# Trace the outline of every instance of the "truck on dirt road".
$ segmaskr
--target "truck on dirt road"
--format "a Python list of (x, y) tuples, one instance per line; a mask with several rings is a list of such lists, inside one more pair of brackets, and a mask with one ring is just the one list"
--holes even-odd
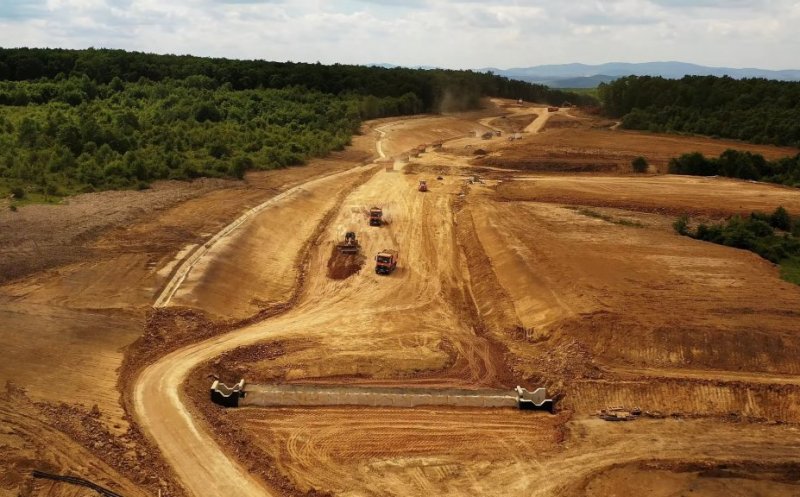
[(369, 226), (382, 226), (383, 222), (382, 215), (383, 215), (381, 207), (372, 207), (369, 212)]
[(426, 180), (420, 180), (419, 182), (418, 191), (421, 192), (427, 192), (428, 190), (428, 188)]
[(387, 275), (391, 273), (396, 269), (398, 256), (398, 251), (391, 249), (385, 249), (379, 252), (375, 258), (376, 262), (376, 266), (375, 268), (376, 274), (382, 274)]

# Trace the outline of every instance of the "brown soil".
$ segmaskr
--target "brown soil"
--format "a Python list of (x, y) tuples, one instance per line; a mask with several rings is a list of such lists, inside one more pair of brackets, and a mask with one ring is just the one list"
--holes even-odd
[(488, 123), (492, 128), (499, 129), (505, 133), (520, 133), (532, 122), (536, 119), (537, 115), (535, 114), (526, 114), (522, 115), (511, 115), (493, 119)]
[(366, 262), (366, 257), (360, 253), (351, 254), (343, 253), (335, 244), (332, 248), (330, 257), (327, 264), (328, 271), (327, 273), (328, 277), (337, 280), (343, 280), (359, 272), (364, 266)]
[[(21, 470), (36, 463), (53, 461), (53, 470), (70, 468), (46, 452), (38, 438), (56, 439), (59, 452), (86, 461), (81, 474), (131, 495), (165, 489), (168, 495), (601, 495), (645, 488), (673, 496), (694, 489), (716, 496), (725, 490), (785, 494), (796, 484), (795, 467), (800, 463), (800, 288), (780, 281), (776, 267), (744, 250), (715, 246), (673, 234), (671, 224), (677, 211), (709, 215), (800, 206), (799, 190), (722, 179), (698, 183), (692, 177), (528, 175), (524, 171), (497, 170), (492, 162), (479, 162), (486, 184), (465, 181), (476, 172), (466, 152), (484, 146), (500, 168), (534, 163), (561, 147), (573, 154), (567, 166), (585, 169), (605, 165), (622, 170), (642, 149), (672, 157), (677, 150), (727, 148), (728, 144), (705, 139), (637, 134), (591, 128), (600, 124), (570, 110), (532, 121), (521, 143), (463, 137), (491, 121), (491, 113), (505, 108), (507, 119), (526, 120), (541, 108), (507, 103), (466, 120), (463, 115), (379, 122), (382, 151), (391, 158), (421, 144), (450, 139), (441, 152), (429, 151), (406, 166), (367, 168), (318, 180), (325, 175), (361, 165), (358, 161), (289, 177), (253, 198), (222, 188), (102, 234), (90, 243), (101, 254), (2, 286), (1, 315), (27, 333), (7, 337), (11, 358), (0, 368), (5, 377), (19, 376), (33, 401), (2, 414), (17, 423), (27, 416), (37, 425), (37, 437), (20, 438), (18, 429), (0, 434), (15, 450), (3, 496), (31, 487)], [(208, 402), (210, 375), (231, 383), (243, 377), (252, 381), (509, 388), (546, 385), (558, 400), (558, 415), (487, 409), (222, 409)], [(357, 230), (363, 256), (391, 247), (400, 253), (398, 270), (388, 277), (358, 270), (342, 280), (327, 276), (334, 245), (345, 231)], [(147, 310), (184, 259), (253, 205), (299, 185), (222, 241), (213, 245), (179, 286), (175, 301), (158, 310)], [(589, 416), (598, 409), (617, 404), (659, 412), (668, 417), (612, 424)], [(368, 228), (364, 212), (380, 204), (391, 224)], [(372, 153), (374, 134), (363, 137), (361, 153)], [(427, 195), (416, 191), (420, 178), (431, 186)], [(118, 374), (122, 347), (128, 345), (125, 364)], [(563, 164), (565, 154), (553, 156), (551, 164)], [(213, 208), (224, 197), (235, 205)], [(775, 156), (791, 151), (766, 147)], [(124, 412), (115, 385), (124, 391)]]
[(797, 155), (798, 150), (793, 148), (751, 144), (729, 140), (717, 140), (703, 137), (668, 135), (619, 130), (597, 127), (602, 122), (597, 118), (581, 115), (577, 118), (561, 113), (550, 117), (544, 131), (534, 135), (525, 135), (523, 140), (510, 142), (494, 154), (472, 161), (477, 165), (542, 172), (630, 172), (632, 159), (641, 156), (646, 158), (653, 171), (664, 172), (670, 159), (689, 152), (698, 152), (715, 157), (729, 148), (754, 152), (764, 155), (768, 160)]
[(497, 197), (505, 201), (524, 202), (529, 201), (613, 208), (675, 216), (685, 214), (719, 217), (735, 214), (748, 214), (753, 211), (772, 212), (779, 206), (783, 206), (792, 213), (800, 213), (800, 197), (798, 189), (725, 178), (713, 178), (667, 175), (655, 176), (530, 176), (516, 180), (509, 178), (497, 187)]
[(35, 470), (87, 478), (104, 487), (129, 496), (151, 496), (158, 488), (171, 493), (177, 493), (167, 481), (158, 477), (170, 474), (165, 467), (158, 468), (145, 462), (148, 454), (129, 437), (118, 437), (110, 434), (100, 420), (101, 415), (98, 409), (86, 410), (63, 404), (33, 403), (21, 389), (8, 382), (0, 398), (0, 444), (3, 451), (0, 463), (0, 496), (7, 497), (48, 495), (61, 496), (89, 495), (69, 485), (33, 479), (31, 473)]
[(192, 182), (168, 181), (155, 183), (150, 189), (142, 191), (113, 191), (79, 195), (65, 199), (58, 205), (29, 205), (12, 212), (7, 209), (0, 210), (0, 231), (3, 235), (0, 239), (0, 284), (38, 271), (87, 259), (96, 254), (92, 243), (103, 232), (113, 227), (126, 225), (153, 213), (162, 211), (193, 198), (221, 189), (243, 189), (238, 182), (214, 179), (200, 179)]
[(796, 496), (800, 490), (800, 467), (796, 464), (781, 464), (771, 465), (750, 461), (745, 462), (693, 464), (674, 465), (653, 463), (640, 463), (611, 468), (593, 476), (586, 484), (583, 495), (594, 497), (613, 495), (621, 497), (637, 497), (643, 495), (658, 497), (667, 497), (677, 495), (689, 495), (701, 497), (721, 497), (736, 496), (747, 497), (768, 496), (785, 497)]

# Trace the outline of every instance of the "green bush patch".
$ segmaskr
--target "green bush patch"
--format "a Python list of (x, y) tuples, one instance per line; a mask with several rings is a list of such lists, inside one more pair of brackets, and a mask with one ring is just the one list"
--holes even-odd
[(781, 278), (800, 285), (800, 218), (792, 218), (783, 207), (778, 207), (771, 215), (755, 211), (748, 217), (734, 216), (724, 222), (715, 224), (701, 224), (693, 231), (689, 229), (689, 219), (685, 216), (678, 218), (673, 225), (677, 233), (700, 240), (751, 251), (768, 260), (781, 266)]

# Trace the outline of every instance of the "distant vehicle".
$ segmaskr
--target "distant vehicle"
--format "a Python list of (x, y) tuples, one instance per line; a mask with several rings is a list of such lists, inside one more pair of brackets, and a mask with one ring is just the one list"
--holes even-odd
[(419, 182), (418, 191), (421, 192), (427, 192), (428, 190), (428, 188), (426, 180), (420, 180)]
[(371, 207), (369, 214), (369, 226), (382, 226), (383, 222), (382, 217), (382, 209), (379, 207)]
[(555, 112), (559, 111), (559, 107), (551, 106), (552, 107), (548, 107), (548, 112)]
[(384, 249), (383, 251), (379, 252), (375, 258), (376, 262), (376, 266), (375, 268), (376, 274), (380, 274), (387, 275), (391, 273), (396, 269), (398, 256), (398, 251), (391, 249)]
[(495, 136), (493, 132), (489, 131), (486, 132), (481, 135), (481, 137), (482, 139), (487, 140), (491, 139)]

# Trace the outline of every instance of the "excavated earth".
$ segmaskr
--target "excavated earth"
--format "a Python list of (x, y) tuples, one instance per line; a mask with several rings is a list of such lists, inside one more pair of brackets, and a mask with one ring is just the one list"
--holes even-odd
[[(657, 175), (672, 155), (697, 150), (710, 154), (732, 147), (758, 151), (772, 158), (798, 151), (698, 138), (622, 132), (587, 114), (497, 101), (485, 113), (374, 122), (345, 155), (233, 186), (216, 184), (213, 190), (97, 228), (75, 261), (12, 280), (0, 289), (0, 306), (9, 354), (0, 367), (0, 378), (13, 381), (0, 401), (3, 422), (0, 495), (79, 495), (77, 489), (29, 478), (31, 468), (79, 475), (126, 495), (410, 495), (799, 495), (800, 477), (800, 288), (780, 280), (777, 268), (753, 254), (675, 235), (670, 225), (679, 213), (714, 218), (783, 206), (800, 215), (800, 190), (734, 180)], [(232, 382), (416, 387), (499, 388), (546, 386), (557, 401), (557, 414), (486, 408), (300, 407), (224, 409), (208, 402), (208, 388), (213, 377)], [(647, 414), (634, 421), (611, 423), (593, 416), (598, 409), (614, 406), (639, 407)], [(382, 249), (399, 250), (398, 269), (388, 277), (374, 274), (372, 257)], [(361, 251), (345, 257), (335, 249), (346, 231), (357, 231)], [(522, 140), (475, 138), (474, 131), (524, 129)], [(642, 154), (653, 164), (651, 175), (630, 175), (630, 159)], [(370, 228), (366, 215), (371, 206), (382, 206), (388, 224)], [(422, 156), (408, 159), (409, 150), (428, 144)], [(430, 192), (416, 191), (420, 179), (427, 180)], [(385, 154), (378, 164), (364, 159)]]

